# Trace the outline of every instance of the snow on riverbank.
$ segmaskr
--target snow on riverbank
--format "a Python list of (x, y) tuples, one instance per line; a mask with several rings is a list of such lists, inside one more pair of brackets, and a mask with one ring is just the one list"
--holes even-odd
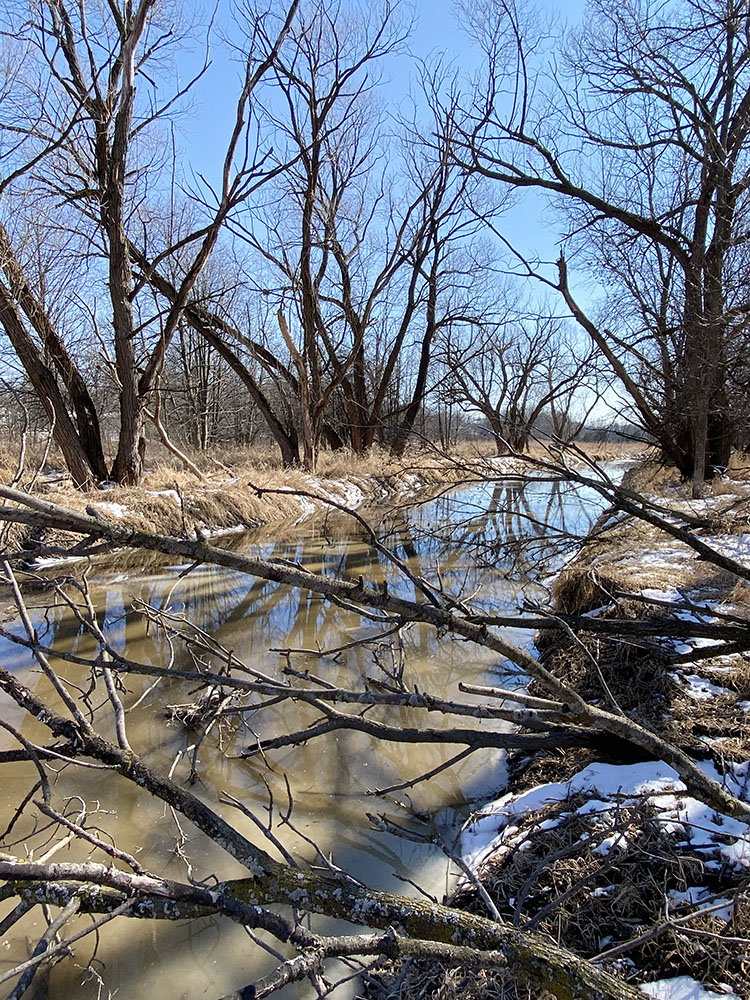
[(740, 1000), (736, 993), (724, 991), (717, 993), (706, 989), (690, 976), (682, 976), (658, 981), (640, 986), (641, 991), (656, 1000)]
[[(515, 787), (474, 814), (461, 833), (461, 857), (484, 884), (504, 917), (548, 931), (568, 948), (614, 966), (636, 979), (661, 978), (640, 988), (656, 1000), (750, 1000), (750, 989), (746, 993), (747, 885), (750, 878), (750, 830), (746, 824), (712, 809), (690, 795), (675, 771), (663, 762), (605, 763), (561, 752), (515, 767)], [(660, 731), (693, 755), (704, 772), (739, 797), (750, 801), (750, 730), (746, 721), (750, 680), (747, 653), (704, 656), (716, 639), (689, 636), (664, 642), (662, 653), (679, 661), (670, 667), (656, 651), (623, 641), (589, 647), (628, 714)], [(609, 512), (552, 585), (560, 609), (571, 613), (631, 617), (670, 614), (679, 621), (713, 625), (732, 614), (735, 627), (747, 622), (747, 586), (699, 556), (692, 548), (627, 514)], [(750, 513), (747, 484), (721, 484), (721, 494), (702, 501), (687, 501), (679, 486), (649, 500), (704, 521), (694, 529), (702, 541), (746, 566), (750, 565)], [(585, 696), (594, 699), (599, 687), (589, 667), (576, 668), (575, 651), (562, 647), (544, 664), (570, 683), (585, 686)], [(467, 879), (459, 892), (472, 892)]]
[[(673, 834), (704, 859), (707, 870), (729, 863), (750, 870), (750, 832), (746, 824), (727, 816), (721, 815), (685, 793), (685, 786), (673, 768), (660, 761), (626, 765), (595, 763), (584, 768), (567, 781), (547, 783), (518, 794), (509, 793), (483, 807), (462, 832), (461, 851), (465, 862), (476, 871), (488, 858), (501, 856), (512, 850), (523, 849), (523, 842), (540, 830), (549, 830), (573, 815), (590, 817), (594, 826), (604, 831), (611, 826), (616, 812), (627, 806), (647, 806), (653, 811), (667, 834)], [(750, 763), (734, 768), (732, 774), (720, 776), (711, 762), (704, 762), (702, 768), (712, 778), (724, 784), (734, 795), (744, 795), (747, 791)], [(544, 819), (538, 824), (525, 825), (520, 822), (556, 803), (563, 803), (583, 795), (587, 801), (568, 812), (556, 812), (555, 819)], [(595, 828), (593, 849), (603, 856), (618, 848), (626, 836), (604, 834), (598, 839)]]

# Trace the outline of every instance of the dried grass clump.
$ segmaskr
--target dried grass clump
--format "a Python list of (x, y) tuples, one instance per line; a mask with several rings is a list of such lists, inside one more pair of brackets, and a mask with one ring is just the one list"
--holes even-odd
[(594, 571), (590, 566), (583, 566), (580, 555), (577, 561), (562, 570), (555, 579), (551, 591), (552, 600), (555, 608), (562, 613), (580, 615), (607, 605), (613, 601), (613, 595), (625, 589), (627, 582), (626, 576), (611, 572)]
[(581, 747), (574, 747), (556, 751), (540, 750), (529, 756), (518, 751), (508, 751), (509, 785), (513, 791), (519, 793), (537, 786), (557, 781), (564, 782), (569, 780), (599, 757), (592, 749)]
[(731, 453), (730, 462), (727, 471), (727, 478), (745, 481), (750, 480), (750, 452), (735, 450)]
[[(750, 652), (731, 657), (731, 668), (722, 674), (720, 683), (737, 693), (739, 700), (746, 701), (750, 700)], [(750, 723), (750, 713), (747, 721)]]
[(731, 605), (730, 609), (739, 613), (750, 616), (750, 581), (744, 581), (737, 582), (728, 597), (728, 604)]
[(542, 661), (546, 667), (589, 702), (610, 706), (609, 695), (613, 696), (622, 710), (632, 714), (640, 723), (661, 728), (665, 714), (670, 709), (678, 691), (678, 683), (667, 667), (663, 654), (653, 644), (581, 635), (577, 642), (566, 635), (550, 633), (539, 646)]

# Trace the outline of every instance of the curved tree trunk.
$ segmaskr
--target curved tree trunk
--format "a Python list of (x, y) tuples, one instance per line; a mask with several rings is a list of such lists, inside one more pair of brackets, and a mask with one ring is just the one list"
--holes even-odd
[(36, 394), (53, 425), (53, 437), (63, 454), (64, 459), (75, 485), (82, 488), (92, 485), (96, 477), (90, 466), (77, 430), (71, 418), (55, 377), (44, 361), (36, 345), (28, 333), (13, 299), (6, 287), (0, 282), (0, 321), (32, 384)]

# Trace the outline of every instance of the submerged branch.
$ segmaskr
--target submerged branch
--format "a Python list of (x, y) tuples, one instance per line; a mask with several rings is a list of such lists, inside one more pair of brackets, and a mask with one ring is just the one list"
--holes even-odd
[[(511, 643), (475, 616), (471, 619), (438, 606), (408, 600), (366, 585), (360, 580), (353, 582), (329, 578), (300, 567), (256, 558), (209, 545), (203, 540), (194, 541), (127, 529), (79, 513), (8, 487), (0, 487), (0, 497), (21, 506), (0, 508), (0, 519), (21, 521), (73, 532), (88, 537), (107, 538), (111, 543), (166, 553), (194, 561), (218, 565), (292, 587), (299, 588), (366, 609), (383, 611), (406, 622), (421, 622), (485, 647), (515, 663), (563, 705), (563, 710), (573, 724), (616, 735), (671, 765), (694, 796), (717, 810), (750, 822), (750, 804), (740, 800), (707, 776), (688, 755), (631, 719), (589, 705), (527, 650)], [(646, 510), (643, 514), (633, 512), (652, 523), (665, 524), (665, 519)], [(608, 496), (616, 489), (612, 484), (596, 482), (599, 491)], [(618, 493), (623, 509), (633, 508), (633, 501)], [(595, 480), (573, 475), (573, 480), (594, 486)], [(700, 551), (715, 555), (705, 543), (700, 543)], [(717, 555), (717, 565), (726, 566), (727, 560)], [(750, 569), (743, 568), (743, 575), (750, 575)]]

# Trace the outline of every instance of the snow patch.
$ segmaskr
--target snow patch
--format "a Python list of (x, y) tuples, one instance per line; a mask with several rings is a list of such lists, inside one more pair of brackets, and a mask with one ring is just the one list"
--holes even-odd
[(98, 502), (91, 505), (97, 510), (101, 511), (110, 515), (115, 518), (120, 519), (123, 515), (127, 513), (128, 509), (125, 505), (119, 503), (109, 502)]
[(694, 700), (705, 701), (717, 696), (734, 696), (734, 692), (711, 682), (707, 679), (694, 674), (690, 675), (674, 674), (672, 676), (682, 683), (686, 695)]
[[(544, 829), (549, 829), (572, 813), (564, 813), (521, 830), (520, 821), (552, 803), (565, 801), (575, 795), (585, 794), (590, 797), (574, 813), (580, 815), (596, 814), (605, 819), (608, 812), (625, 805), (648, 804), (654, 809), (666, 832), (678, 835), (697, 853), (707, 858), (707, 866), (713, 862), (750, 868), (750, 832), (747, 825), (731, 817), (718, 813), (701, 802), (684, 794), (686, 787), (674, 769), (662, 762), (652, 761), (629, 765), (590, 764), (566, 782), (553, 782), (537, 786), (519, 794), (509, 793), (486, 806), (470, 820), (461, 835), (461, 852), (467, 864), (476, 869), (493, 854), (505, 854)], [(711, 761), (699, 764), (706, 775), (724, 785), (735, 795), (744, 794), (748, 765), (741, 765), (727, 775), (719, 775)], [(626, 845), (622, 835), (604, 838), (596, 849), (603, 855)]]
[(667, 895), (672, 908), (678, 908), (685, 903), (692, 908), (710, 911), (715, 917), (729, 923), (732, 917), (732, 901), (723, 897), (718, 897), (707, 887), (688, 887), (686, 891), (670, 890)]
[(750, 565), (750, 533), (739, 535), (726, 535), (706, 536), (702, 537), (702, 540), (723, 555), (734, 559), (747, 565)]
[(717, 993), (706, 988), (693, 978), (685, 975), (671, 979), (664, 979), (639, 986), (641, 991), (655, 1000), (741, 1000), (738, 996), (731, 992)]
[(157, 497), (162, 496), (170, 498), (178, 507), (182, 507), (182, 501), (178, 492), (172, 489), (166, 489), (168, 490), (154, 491), (148, 491), (149, 495)]

